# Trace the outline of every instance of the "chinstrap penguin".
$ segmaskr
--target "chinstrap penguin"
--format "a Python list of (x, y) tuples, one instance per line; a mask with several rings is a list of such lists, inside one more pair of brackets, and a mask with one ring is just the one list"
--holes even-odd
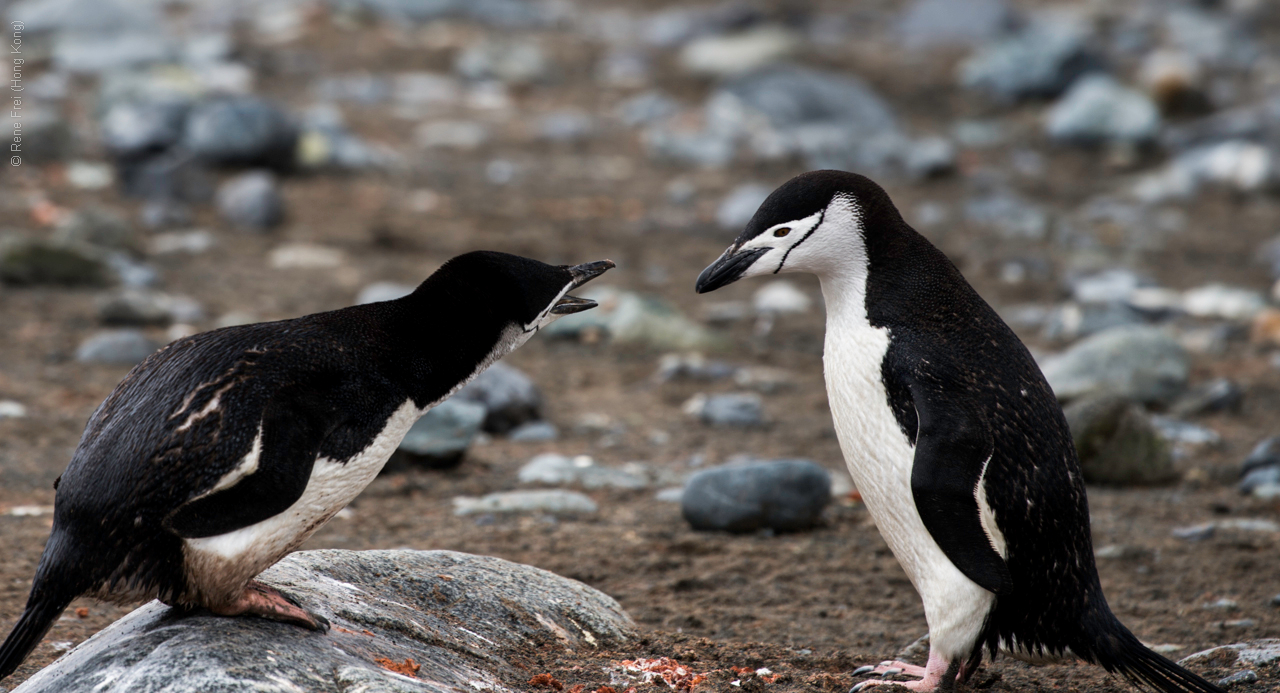
[[(805, 271), (818, 275), (827, 309), (824, 370), (832, 415), (846, 464), (872, 518), (921, 596), (930, 632), (930, 655), (925, 667), (890, 661), (854, 672), (919, 676), (905, 686), (918, 691), (949, 690), (975, 673), (985, 649), (1040, 663), (1073, 655), (1161, 691), (1216, 691), (1220, 689), (1148, 649), (1113, 616), (1102, 593), (1093, 553), (1085, 488), (1070, 433), (1053, 393), (1027, 349), (945, 256), (904, 221), (884, 190), (865, 177), (841, 171), (814, 171), (794, 178), (769, 195), (734, 243), (696, 279), (698, 293), (710, 292), (744, 277)], [(868, 680), (854, 690), (884, 681)]]
[(323, 631), (325, 621), (252, 578), (293, 550), (353, 499), (375, 477), (415, 420), (559, 316), (592, 308), (596, 303), (567, 294), (615, 265), (608, 260), (573, 266), (555, 266), (500, 252), (472, 252), (450, 259), (407, 297), (281, 321), (226, 328), (177, 340), (134, 367), (92, 414), (70, 464), (56, 484), (54, 525), (41, 559), (26, 608), (0, 650), (0, 680), (13, 672), (37, 645), (67, 605), (82, 594), (117, 603), (156, 598), (181, 609), (204, 607), (219, 615), (254, 614)]

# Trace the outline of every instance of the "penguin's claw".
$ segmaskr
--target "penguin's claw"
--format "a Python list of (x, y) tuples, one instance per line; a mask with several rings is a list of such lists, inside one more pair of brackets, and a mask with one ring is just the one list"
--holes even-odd
[(894, 667), (892, 668), (887, 668), (880, 672), (880, 676), (882, 679), (886, 679), (890, 676), (898, 674), (903, 673), (903, 669)]
[(856, 676), (864, 674), (869, 673), (875, 670), (876, 666), (874, 665), (865, 665), (858, 668), (852, 672), (852, 676)]

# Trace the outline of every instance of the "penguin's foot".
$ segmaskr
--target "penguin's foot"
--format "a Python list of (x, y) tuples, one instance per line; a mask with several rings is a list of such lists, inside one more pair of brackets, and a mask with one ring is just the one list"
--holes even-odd
[[(869, 674), (877, 674), (882, 678), (864, 681), (851, 688), (849, 693), (864, 691), (874, 686), (890, 684), (900, 686), (921, 693), (930, 693), (934, 691), (954, 691), (957, 675), (959, 669), (941, 658), (931, 654), (927, 665), (922, 667), (897, 661), (885, 661), (876, 666), (865, 666), (853, 671), (854, 675)], [(898, 674), (919, 677), (918, 681), (891, 681), (886, 678)]]
[(251, 581), (237, 600), (228, 605), (209, 608), (213, 613), (225, 616), (251, 615), (301, 626), (313, 630), (325, 632), (329, 629), (329, 623), (324, 617), (301, 608), (291, 599), (276, 589), (256, 581)]

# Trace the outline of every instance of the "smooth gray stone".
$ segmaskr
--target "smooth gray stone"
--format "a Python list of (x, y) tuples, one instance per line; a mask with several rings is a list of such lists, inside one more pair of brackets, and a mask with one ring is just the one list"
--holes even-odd
[(275, 176), (268, 171), (250, 171), (229, 179), (220, 186), (216, 195), (216, 202), (219, 213), (224, 219), (240, 228), (257, 231), (265, 231), (277, 226), (285, 219), (284, 201), (279, 191)]
[(1185, 389), (1189, 371), (1189, 358), (1184, 348), (1174, 339), (1158, 328), (1145, 326), (1121, 326), (1102, 331), (1079, 342), (1061, 354), (1047, 358), (1041, 365), (1045, 376), (1059, 400), (1069, 400), (1092, 394), (1110, 393), (1138, 402), (1166, 402), (1173, 399)]
[(1243, 403), (1244, 391), (1239, 385), (1226, 378), (1216, 378), (1211, 381), (1192, 388), (1180, 397), (1170, 408), (1171, 413), (1177, 416), (1192, 416), (1206, 413), (1226, 411), (1239, 412)]
[(467, 19), (497, 27), (515, 28), (545, 25), (554, 20), (555, 15), (542, 4), (520, 0), (328, 0), (328, 4), (338, 10), (363, 10), (390, 20), (422, 23), (442, 19)]
[(643, 466), (635, 463), (619, 468), (596, 465), (590, 458), (574, 458), (554, 453), (545, 453), (535, 457), (519, 469), (518, 479), (521, 484), (578, 485), (588, 489), (607, 488), (634, 489), (645, 488), (650, 484), (649, 476)]
[(204, 315), (198, 303), (189, 298), (173, 296), (160, 292), (134, 288), (126, 288), (102, 295), (95, 301), (99, 320), (107, 325), (133, 325), (137, 326), (154, 325), (164, 326), (174, 322), (190, 323), (200, 320)]
[(511, 366), (499, 362), (492, 365), (456, 394), (454, 398), (483, 405), (487, 411), (482, 430), (492, 433), (504, 433), (526, 422), (541, 418), (542, 395), (532, 380), (521, 371)]
[(748, 106), (764, 114), (775, 127), (784, 129), (820, 123), (838, 124), (861, 136), (868, 136), (897, 130), (896, 119), (887, 102), (854, 75), (791, 65), (779, 65), (764, 68), (726, 82), (722, 91), (735, 96)]
[(719, 227), (738, 234), (751, 219), (757, 210), (773, 190), (771, 187), (756, 183), (747, 183), (738, 186), (731, 190), (722, 201), (717, 209), (716, 220)]
[[(211, 691), (304, 691), (322, 693), (504, 690), (503, 677), (522, 676), (503, 655), (530, 642), (556, 642), (568, 648), (611, 646), (630, 640), (635, 626), (615, 600), (582, 584), (539, 569), (493, 558), (446, 551), (361, 551), (322, 550), (294, 553), (263, 573), (259, 579), (297, 600), (303, 607), (327, 618), (332, 628), (325, 634), (256, 617), (221, 618), (202, 611), (183, 616), (156, 601), (141, 607), (76, 648), (20, 686), (14, 693), (106, 693), (132, 691), (203, 693)], [(421, 667), (412, 678), (392, 673), (376, 662), (380, 657), (398, 664), (410, 659)]]
[(80, 343), (76, 353), (76, 360), (85, 363), (96, 363), (126, 365), (133, 365), (142, 361), (160, 346), (138, 330), (133, 329), (101, 330)]
[(699, 414), (700, 418), (707, 423), (714, 426), (751, 427), (760, 425), (764, 423), (763, 402), (759, 394), (751, 393), (727, 393), (708, 396)]
[(1190, 655), (1178, 661), (1179, 665), (1183, 666), (1212, 663), (1235, 653), (1235, 664), (1253, 667), (1267, 665), (1280, 660), (1280, 638), (1267, 638), (1216, 647)]
[(398, 447), (399, 451), (421, 458), (428, 458), (418, 462), (428, 462), (429, 466), (439, 466), (458, 462), (479, 432), (487, 412), (484, 406), (473, 402), (451, 398), (435, 406), (414, 423)]
[(1123, 397), (1101, 395), (1078, 400), (1065, 407), (1064, 411), (1080, 461), (1085, 480), (1090, 483), (1117, 485), (1155, 484), (1173, 480), (1176, 476), (1169, 444), (1142, 409)]
[(724, 466), (701, 471), (693, 475), (685, 486), (681, 501), (683, 516), (694, 529), (748, 532), (766, 529), (777, 531), (794, 531), (808, 528), (817, 523), (823, 510), (831, 499), (831, 477), (824, 468), (809, 460), (779, 460), (766, 462)]
[(994, 99), (1007, 102), (1036, 97), (1052, 97), (1063, 91), (1078, 75), (1096, 65), (1096, 60), (1086, 51), (1086, 36), (1082, 30), (1066, 22), (1045, 18), (1032, 21), (1019, 32), (1007, 38), (984, 46), (960, 65), (960, 82), (965, 87), (985, 92)]
[(182, 145), (198, 158), (210, 164), (223, 165), (264, 166), (271, 168), (288, 168), (294, 164), (298, 131), (290, 117), (276, 105), (260, 97), (240, 96), (207, 101), (194, 106), (186, 122)]
[(106, 112), (101, 121), (102, 142), (112, 154), (119, 156), (137, 156), (166, 149), (174, 145), (181, 139), (186, 118), (191, 106), (190, 102), (182, 97), (144, 101), (123, 101), (113, 104)]
[(100, 253), (80, 245), (63, 245), (16, 236), (8, 236), (0, 240), (0, 283), (19, 286), (46, 285), (79, 286), (101, 286), (109, 283), (113, 274)]
[(559, 432), (555, 425), (546, 421), (531, 421), (512, 429), (508, 434), (508, 440), (515, 442), (542, 442), (553, 441), (559, 438)]
[(656, 90), (650, 90), (632, 97), (622, 102), (618, 108), (619, 116), (624, 123), (630, 126), (636, 126), (645, 125), (659, 121), (676, 114), (680, 109), (679, 103), (663, 92)]
[(493, 493), (479, 498), (467, 497), (455, 497), (453, 501), (455, 515), (463, 516), (472, 514), (530, 512), (554, 515), (593, 515), (598, 512), (598, 505), (588, 497), (578, 492), (556, 489), (515, 491)]
[(1053, 139), (1073, 144), (1090, 145), (1109, 142), (1143, 143), (1153, 141), (1159, 133), (1161, 122), (1158, 106), (1143, 93), (1122, 85), (1109, 76), (1097, 74), (1081, 77), (1049, 110), (1045, 122), (1046, 132)]
[(944, 46), (965, 46), (979, 44), (992, 40), (1010, 28), (1015, 14), (1004, 0), (916, 0), (905, 11), (899, 23), (899, 33), (908, 47), (917, 49)]
[(56, 243), (67, 245), (82, 244), (104, 249), (134, 251), (138, 250), (140, 246), (139, 235), (135, 227), (124, 218), (112, 211), (94, 207), (86, 207), (63, 218), (57, 224), (51, 238)]
[(906, 148), (903, 154), (903, 165), (906, 172), (911, 178), (918, 180), (941, 177), (951, 173), (955, 170), (957, 154), (955, 146), (948, 140), (942, 137), (932, 136), (913, 141)]

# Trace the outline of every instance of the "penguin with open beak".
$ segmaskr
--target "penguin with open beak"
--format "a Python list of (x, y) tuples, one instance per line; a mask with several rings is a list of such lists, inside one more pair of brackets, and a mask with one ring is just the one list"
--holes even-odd
[[(930, 636), (930, 654), (926, 667), (891, 661), (855, 672), (919, 677), (903, 686), (918, 691), (949, 690), (975, 672), (986, 649), (1037, 662), (1073, 655), (1161, 691), (1220, 692), (1219, 688), (1147, 648), (1110, 612), (1095, 565), (1086, 493), (1072, 438), (1053, 392), (1027, 349), (942, 252), (907, 224), (882, 188), (863, 176), (839, 171), (815, 171), (793, 178), (767, 197), (736, 241), (697, 278), (696, 290), (702, 294), (751, 276), (807, 271), (818, 276), (827, 308), (824, 367), (830, 409), (846, 464), (872, 518), (922, 598)], [(869, 679), (855, 690), (887, 681)]]
[(225, 328), (176, 340), (134, 367), (92, 414), (67, 470), (56, 484), (54, 523), (23, 614), (0, 648), (0, 680), (23, 662), (69, 603), (82, 594), (120, 603), (155, 598), (182, 609), (202, 607), (222, 616), (255, 615), (323, 631), (326, 621), (253, 578), (300, 545), (371, 483), (415, 420), (558, 317), (592, 308), (597, 304), (568, 294), (616, 265), (606, 260), (574, 266), (555, 266), (501, 252), (472, 252), (451, 259), (406, 297), (281, 321)]

